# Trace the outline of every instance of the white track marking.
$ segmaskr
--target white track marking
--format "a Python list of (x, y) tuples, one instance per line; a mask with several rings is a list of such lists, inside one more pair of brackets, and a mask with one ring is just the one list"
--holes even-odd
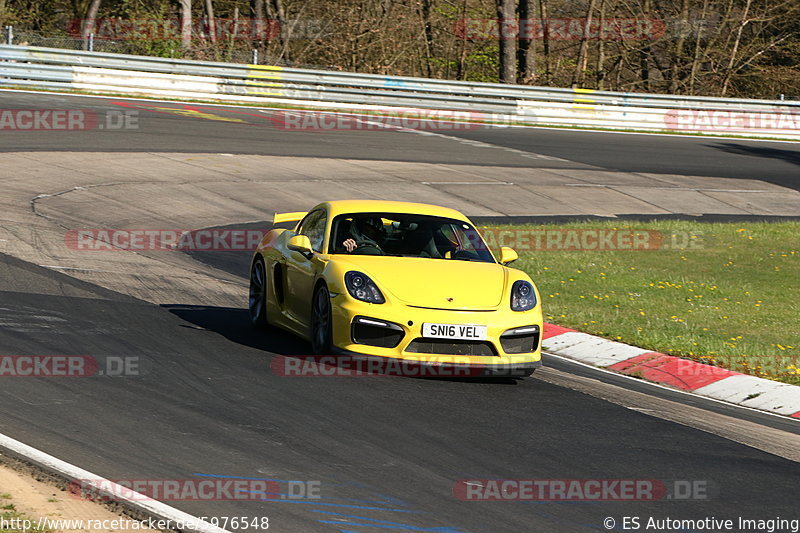
[[(475, 140), (423, 130), (419, 130), (411, 128), (398, 127), (364, 119), (358, 119), (367, 124), (368, 124), (404, 132), (413, 133), (420, 135), (437, 137), (457, 142), (464, 145), (481, 148), (498, 149), (526, 158), (533, 159), (566, 162), (572, 162), (567, 160), (555, 157), (502, 146)], [(491, 127), (491, 125), (482, 124), (485, 126)], [(468, 121), (463, 124), (471, 124)]]
[[(583, 129), (572, 127), (517, 125), (499, 126), (500, 127), (527, 129), (538, 129), (568, 131), (579, 133), (656, 136), (665, 137), (677, 137), (702, 141), (709, 139), (716, 140), (734, 140), (763, 143), (785, 143), (797, 145), (798, 141), (774, 139), (753, 138), (740, 136), (698, 135), (693, 135), (678, 133), (639, 132), (590, 129)], [(0, 92), (5, 92), (29, 94), (40, 94), (111, 100), (138, 101), (162, 103), (200, 105), (212, 107), (245, 109), (256, 110), (267, 113), (274, 111), (290, 111), (297, 112), (297, 108), (266, 107), (199, 102), (186, 102), (179, 100), (166, 100), (154, 98), (140, 98), (125, 96), (76, 94), (68, 92), (42, 91), (36, 91), (0, 88)], [(315, 111), (319, 112), (330, 112), (328, 111)]]
[[(230, 533), (226, 530), (213, 525), (194, 516), (155, 500), (149, 499), (144, 495), (132, 491), (113, 482), (57, 458), (0, 433), (0, 446), (29, 461), (37, 466), (71, 481), (86, 480), (91, 480), (112, 489), (113, 493), (108, 495), (128, 508), (162, 520), (169, 520), (175, 523), (194, 525), (191, 529), (184, 530), (199, 533)], [(103, 491), (98, 491), (99, 495), (103, 496)], [(130, 499), (125, 494), (132, 494)]]

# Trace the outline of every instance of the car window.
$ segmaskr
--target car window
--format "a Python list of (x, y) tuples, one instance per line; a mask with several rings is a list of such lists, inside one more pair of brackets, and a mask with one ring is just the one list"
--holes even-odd
[(317, 252), (321, 252), (324, 239), (326, 222), (327, 218), (324, 210), (316, 210), (305, 217), (300, 226), (297, 233), (308, 237), (311, 243), (312, 249)]
[[(488, 248), (474, 227), (464, 222), (435, 216), (400, 213), (358, 213), (337, 216), (332, 222), (330, 253), (341, 254), (345, 253), (413, 257), (437, 259), (454, 259), (472, 261), (495, 262)], [(380, 218), (383, 224), (383, 230), (371, 238), (366, 252), (358, 247), (351, 252), (347, 252), (344, 242), (350, 238), (358, 241), (361, 231), (353, 231), (359, 220)]]

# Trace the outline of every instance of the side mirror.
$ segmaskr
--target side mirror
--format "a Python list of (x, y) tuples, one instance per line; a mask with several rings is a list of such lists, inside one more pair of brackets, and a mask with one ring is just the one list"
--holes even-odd
[(508, 264), (518, 259), (518, 255), (516, 251), (509, 247), (500, 247), (500, 257), (499, 262), (504, 265)]
[(298, 252), (309, 258), (313, 253), (311, 245), (309, 238), (305, 235), (295, 235), (288, 240), (287, 246), (290, 250)]

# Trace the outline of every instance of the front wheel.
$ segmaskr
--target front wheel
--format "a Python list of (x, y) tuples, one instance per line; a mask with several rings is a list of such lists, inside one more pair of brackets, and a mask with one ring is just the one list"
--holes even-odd
[(320, 285), (314, 293), (312, 304), (311, 329), (310, 333), (312, 349), (314, 355), (329, 355), (332, 347), (332, 316), (330, 298), (330, 293), (325, 285)]
[(260, 328), (264, 328), (268, 325), (266, 304), (267, 288), (267, 277), (265, 264), (263, 258), (259, 257), (254, 261), (251, 269), (249, 295), (249, 313), (251, 324), (255, 327)]

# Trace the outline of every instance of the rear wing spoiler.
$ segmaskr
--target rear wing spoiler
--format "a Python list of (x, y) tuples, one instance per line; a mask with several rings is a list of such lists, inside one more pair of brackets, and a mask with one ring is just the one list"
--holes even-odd
[(306, 214), (306, 212), (291, 212), (287, 213), (276, 213), (273, 218), (273, 224), (277, 224), (289, 222), (296, 222), (301, 220)]

